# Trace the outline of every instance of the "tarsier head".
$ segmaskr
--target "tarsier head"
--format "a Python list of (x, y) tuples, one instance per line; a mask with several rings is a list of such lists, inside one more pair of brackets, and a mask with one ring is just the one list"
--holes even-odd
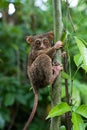
[(54, 35), (52, 31), (49, 32), (41, 35), (29, 36), (27, 36), (26, 40), (30, 45), (33, 50), (40, 50), (48, 48), (52, 46), (52, 43)]

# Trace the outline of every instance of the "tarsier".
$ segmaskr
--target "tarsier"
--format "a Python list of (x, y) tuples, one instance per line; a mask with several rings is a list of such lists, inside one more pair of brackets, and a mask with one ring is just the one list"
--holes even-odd
[(55, 42), (57, 43), (53, 46), (52, 47), (52, 42), (54, 37), (53, 32), (49, 32), (41, 35), (30, 36), (27, 36), (26, 41), (30, 44), (31, 50), (31, 51), (28, 58), (28, 69), (27, 67), (28, 74), (30, 81), (31, 84), (33, 88), (34, 96), (35, 94), (34, 104), (31, 114), (26, 124), (25, 125), (23, 130), (27, 130), (27, 129), (31, 122), (33, 118), (37, 108), (38, 102), (38, 92), (39, 88), (43, 88), (50, 84), (52, 84), (61, 70), (63, 69), (62, 65), (58, 64), (60, 65), (55, 65), (55, 63), (53, 63), (53, 58), (56, 52), (56, 50), (60, 48), (61, 46), (62, 48), (62, 43), (61, 41)]

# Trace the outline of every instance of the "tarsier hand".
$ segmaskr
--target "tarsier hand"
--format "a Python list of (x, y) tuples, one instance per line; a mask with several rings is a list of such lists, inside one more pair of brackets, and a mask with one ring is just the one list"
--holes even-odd
[(57, 41), (55, 45), (54, 46), (55, 49), (58, 49), (63, 46), (63, 43), (61, 41)]

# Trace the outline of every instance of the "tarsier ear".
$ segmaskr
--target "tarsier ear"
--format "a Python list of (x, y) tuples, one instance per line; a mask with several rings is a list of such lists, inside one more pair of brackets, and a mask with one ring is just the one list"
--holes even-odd
[(48, 36), (50, 40), (53, 40), (54, 36), (53, 31), (49, 31), (51, 32), (48, 32)]
[(30, 45), (33, 40), (33, 36), (28, 36), (27, 35), (26, 40)]

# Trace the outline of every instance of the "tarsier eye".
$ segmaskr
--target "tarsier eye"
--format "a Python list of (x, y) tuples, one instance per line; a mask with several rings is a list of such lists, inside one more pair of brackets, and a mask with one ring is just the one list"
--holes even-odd
[(38, 40), (37, 39), (35, 43), (37, 44), (35, 45), (40, 45), (42, 43)]
[(48, 39), (43, 39), (43, 43), (46, 44), (50, 43), (49, 42)]

